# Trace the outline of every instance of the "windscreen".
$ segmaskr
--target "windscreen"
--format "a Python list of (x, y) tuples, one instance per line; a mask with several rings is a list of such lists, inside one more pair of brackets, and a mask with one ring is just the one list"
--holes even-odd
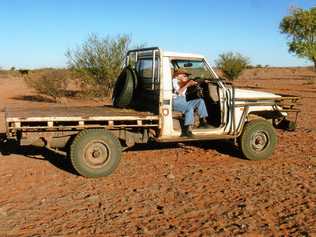
[(206, 64), (204, 60), (171, 60), (171, 62), (173, 70), (181, 68), (181, 69), (185, 69), (187, 72), (193, 74), (189, 77), (193, 79), (195, 78), (208, 79), (214, 78), (213, 77)]

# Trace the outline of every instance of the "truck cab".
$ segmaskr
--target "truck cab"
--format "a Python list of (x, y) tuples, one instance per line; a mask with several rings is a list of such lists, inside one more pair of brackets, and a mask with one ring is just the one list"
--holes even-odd
[[(113, 102), (114, 106), (148, 110), (159, 116), (159, 130), (155, 138), (158, 141), (176, 141), (187, 140), (187, 138), (180, 137), (182, 127), (181, 125), (182, 115), (173, 111), (172, 105), (173, 95), (172, 79), (174, 70), (182, 68), (191, 73), (190, 78), (196, 80), (202, 88), (203, 96), (209, 116), (206, 120), (211, 127), (207, 129), (193, 128), (194, 139), (200, 140), (203, 139), (209, 140), (214, 139), (236, 139), (241, 136), (244, 125), (254, 118), (271, 121), (282, 121), (287, 118), (289, 112), (295, 112), (282, 108), (281, 101), (286, 99), (282, 96), (271, 93), (240, 89), (236, 88), (230, 83), (220, 78), (208, 63), (206, 58), (202, 55), (171, 52), (165, 51), (157, 47), (133, 50), (129, 51), (126, 58), (126, 70), (130, 71), (130, 77), (126, 77), (124, 83), (132, 88), (133, 93), (124, 93), (124, 91), (114, 91)], [(127, 97), (126, 103), (117, 103), (117, 97)], [(287, 96), (287, 100), (296, 100), (297, 98)]]

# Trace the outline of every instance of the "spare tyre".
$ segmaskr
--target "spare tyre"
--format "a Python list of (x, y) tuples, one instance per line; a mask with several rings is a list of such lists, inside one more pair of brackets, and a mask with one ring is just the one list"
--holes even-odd
[(137, 86), (137, 79), (135, 71), (131, 68), (129, 67), (125, 67), (119, 76), (115, 84), (115, 85), (112, 97), (113, 106), (118, 107), (126, 107), (131, 104), (133, 97), (135, 91)]

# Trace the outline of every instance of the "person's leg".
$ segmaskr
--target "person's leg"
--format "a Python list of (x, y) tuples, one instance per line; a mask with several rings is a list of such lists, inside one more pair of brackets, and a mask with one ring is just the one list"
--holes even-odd
[(190, 137), (190, 138), (194, 137), (191, 131), (191, 125), (195, 124), (194, 123), (194, 108), (192, 107), (187, 103), (187, 107), (185, 112), (184, 115), (184, 127), (181, 136)]
[(181, 136), (183, 136), (192, 137), (193, 135), (191, 131), (190, 130), (190, 124), (191, 126), (194, 122), (194, 107), (190, 106), (186, 100), (184, 96), (181, 97), (179, 96), (173, 99), (173, 110), (176, 111), (184, 113), (184, 125)]
[(184, 97), (182, 96), (178, 96), (174, 98), (173, 98), (172, 102), (173, 108), (173, 110), (178, 112), (185, 113), (187, 105), (187, 103)]
[(199, 128), (202, 128), (207, 129), (211, 127), (207, 124), (206, 118), (208, 115), (207, 109), (206, 108), (205, 103), (203, 99), (197, 99), (190, 101), (193, 107), (197, 109), (200, 118), (199, 123)]
[(189, 106), (189, 103), (187, 109), (188, 110), (186, 110), (184, 114), (185, 114), (185, 119), (184, 124), (185, 126), (189, 126), (194, 124), (194, 107)]
[(173, 110), (176, 111), (184, 113), (185, 120), (184, 123), (185, 126), (190, 125), (192, 125), (194, 122), (194, 108), (191, 104), (187, 102), (184, 96), (179, 96), (173, 99)]
[(204, 100), (200, 98), (201, 99), (198, 99), (192, 100), (187, 103), (190, 105), (188, 106), (193, 108), (193, 110), (196, 108), (198, 112), (200, 118), (204, 118), (208, 117), (208, 114)]

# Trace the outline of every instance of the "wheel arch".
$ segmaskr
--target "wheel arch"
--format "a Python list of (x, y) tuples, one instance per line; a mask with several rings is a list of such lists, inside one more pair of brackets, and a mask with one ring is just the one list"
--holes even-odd
[(249, 111), (249, 112), (246, 117), (246, 121), (250, 121), (256, 119), (260, 119), (271, 120), (275, 118), (280, 118), (285, 116), (279, 111), (277, 110), (262, 110), (260, 111)]
[(245, 112), (245, 113), (241, 118), (240, 125), (238, 128), (237, 138), (241, 136), (245, 126), (250, 122), (254, 120), (265, 120), (272, 124), (273, 126), (273, 119), (282, 118), (286, 117), (279, 111), (277, 110), (265, 110), (267, 109), (256, 110), (256, 108), (246, 107)]

